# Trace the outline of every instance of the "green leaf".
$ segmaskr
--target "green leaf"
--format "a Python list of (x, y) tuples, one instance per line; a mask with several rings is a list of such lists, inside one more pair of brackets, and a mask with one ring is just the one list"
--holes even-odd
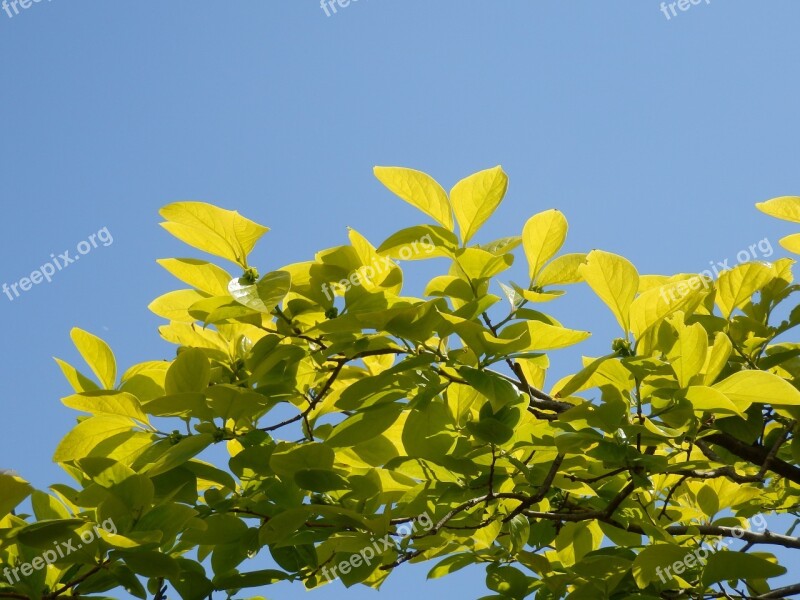
[(445, 190), (430, 176), (420, 171), (399, 167), (389, 167), (375, 166), (374, 171), (375, 177), (391, 191), (407, 202), (431, 217), (448, 230), (454, 231), (454, 225), (451, 207)]
[(332, 470), (335, 454), (334, 450), (326, 445), (319, 443), (296, 444), (281, 442), (272, 453), (269, 459), (269, 466), (274, 472), (282, 477), (292, 477), (299, 471), (309, 469), (316, 469)]
[(228, 287), (229, 294), (238, 302), (245, 306), (262, 313), (271, 314), (289, 292), (291, 285), (291, 275), (286, 271), (276, 271), (265, 275), (257, 284), (250, 284), (244, 277), (230, 280)]
[(443, 559), (432, 568), (427, 575), (427, 579), (436, 579), (458, 571), (469, 565), (475, 564), (477, 560), (475, 556), (471, 554), (456, 554)]
[(50, 548), (53, 542), (60, 540), (67, 539), (73, 536), (76, 530), (85, 525), (86, 521), (79, 519), (49, 519), (36, 522), (26, 526), (17, 532), (17, 539), (24, 544), (36, 548)]
[(380, 404), (363, 410), (348, 418), (334, 428), (325, 443), (332, 447), (350, 447), (377, 437), (394, 424), (404, 407), (399, 404), (391, 402), (387, 404)]
[(639, 276), (634, 266), (626, 259), (617, 255), (598, 250), (594, 250), (587, 255), (586, 262), (580, 267), (580, 271), (591, 288), (611, 310), (626, 335), (630, 329), (630, 309), (639, 286)]
[(450, 197), (456, 219), (459, 225), (462, 242), (466, 244), (493, 213), (502, 201), (507, 189), (508, 178), (500, 166), (481, 171), (461, 180), (451, 190)]
[(720, 551), (710, 556), (703, 572), (702, 583), (706, 586), (725, 581), (742, 581), (761, 580), (779, 576), (787, 573), (787, 569), (771, 561), (754, 554), (728, 551)]
[(444, 404), (438, 400), (429, 403), (426, 407), (411, 410), (402, 431), (402, 443), (409, 457), (424, 458), (436, 461), (441, 461), (451, 451), (457, 440), (453, 430), (453, 425), (448, 412)]
[(674, 544), (657, 544), (643, 548), (634, 561), (632, 571), (634, 579), (641, 590), (653, 583), (664, 583), (667, 579), (664, 569), (671, 566), (676, 562), (683, 562), (686, 557), (692, 555), (691, 550)]
[(192, 392), (205, 392), (210, 382), (211, 376), (211, 367), (208, 359), (203, 351), (195, 348), (189, 348), (183, 350), (168, 369), (165, 382), (165, 389), (168, 395)]
[(532, 282), (536, 282), (537, 276), (544, 264), (552, 258), (562, 246), (566, 238), (568, 227), (567, 220), (560, 211), (552, 209), (537, 214), (529, 219), (524, 226), (522, 235), (524, 251), (529, 265), (529, 274)]
[(168, 220), (160, 225), (182, 241), (195, 248), (237, 263), (244, 269), (248, 268), (247, 257), (257, 242), (269, 229), (243, 217), (238, 212), (222, 209), (203, 202), (177, 202), (162, 208), (159, 215)]
[(476, 422), (472, 421), (467, 423), (467, 428), (473, 436), (485, 442), (501, 445), (509, 441), (514, 436), (514, 431), (511, 427), (499, 420), (493, 417), (485, 417)]
[(177, 562), (171, 557), (159, 552), (140, 549), (136, 551), (116, 551), (114, 555), (120, 557), (128, 567), (136, 573), (145, 577), (162, 577), (171, 578), (178, 577), (180, 569)]
[(508, 381), (498, 375), (491, 372), (476, 369), (464, 366), (459, 369), (459, 375), (477, 391), (489, 400), (495, 413), (505, 406), (517, 402), (520, 398), (519, 394), (513, 385)]
[(154, 477), (180, 466), (204, 450), (214, 442), (213, 434), (207, 433), (197, 435), (189, 436), (182, 439), (176, 444), (171, 447), (153, 462), (145, 466), (141, 471), (150, 477)]
[(246, 573), (233, 573), (225, 574), (215, 577), (213, 581), (215, 589), (220, 590), (225, 590), (258, 587), (270, 585), (289, 578), (288, 574), (275, 570), (260, 570)]
[(73, 342), (81, 355), (100, 381), (101, 385), (106, 389), (113, 389), (116, 381), (116, 364), (114, 356), (108, 345), (101, 339), (85, 331), (78, 328), (73, 328), (70, 334)]
[(344, 490), (351, 487), (346, 479), (333, 471), (322, 469), (304, 469), (294, 473), (294, 481), (300, 488), (316, 492), (327, 492), (335, 490)]

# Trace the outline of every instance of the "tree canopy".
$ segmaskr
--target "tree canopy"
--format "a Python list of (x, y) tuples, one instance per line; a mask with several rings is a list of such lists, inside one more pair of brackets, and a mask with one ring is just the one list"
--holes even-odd
[[(486, 567), (486, 599), (781, 598), (800, 592), (800, 586), (769, 586), (788, 570), (771, 552), (800, 550), (800, 538), (776, 529), (779, 515), (795, 515), (800, 499), (800, 346), (791, 337), (800, 320), (790, 258), (741, 263), (718, 274), (640, 275), (628, 259), (602, 250), (560, 254), (569, 226), (559, 210), (539, 212), (508, 237), (477, 245), (472, 239), (507, 194), (507, 176), (499, 166), (473, 174), (446, 191), (427, 174), (402, 167), (377, 167), (374, 174), (389, 190), (427, 215), (426, 223), (402, 229), (377, 246), (350, 228), (348, 244), (320, 251), (311, 260), (288, 265), (250, 265), (247, 257), (268, 229), (234, 212), (199, 202), (179, 202), (162, 208), (163, 228), (193, 248), (229, 262), (226, 268), (199, 258), (169, 258), (158, 262), (184, 285), (149, 305), (165, 321), (159, 334), (178, 348), (173, 360), (151, 360), (119, 372), (110, 346), (89, 332), (74, 328), (71, 338), (94, 376), (57, 360), (73, 391), (62, 403), (81, 414), (53, 454), (73, 482), (35, 491), (20, 474), (0, 473), (0, 598), (112, 597), (122, 589), (139, 598), (247, 598), (282, 580), (312, 589), (334, 581), (378, 587), (405, 563), (430, 562), (430, 579), (476, 564)], [(589, 285), (621, 328), (605, 355), (584, 357), (571, 375), (546, 385), (550, 351), (579, 344), (589, 336), (579, 314), (564, 326), (546, 312), (574, 284)], [(444, 267), (418, 297), (403, 295), (404, 263), (432, 259)], [(762, 212), (800, 223), (800, 197), (781, 197), (756, 205)], [(514, 260), (527, 261), (527, 278), (517, 284), (505, 278)], [(800, 252), (800, 233), (780, 241), (791, 252)]]

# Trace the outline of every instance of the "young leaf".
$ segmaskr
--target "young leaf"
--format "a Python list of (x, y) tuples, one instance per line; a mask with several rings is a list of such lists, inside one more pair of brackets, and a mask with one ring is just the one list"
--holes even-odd
[(543, 287), (551, 285), (564, 285), (577, 283), (583, 281), (583, 277), (580, 271), (580, 265), (586, 261), (586, 254), (580, 253), (571, 253), (562, 255), (554, 259), (543, 267), (536, 278), (536, 285)]
[(766, 214), (783, 220), (800, 223), (800, 197), (796, 196), (783, 196), (759, 203), (754, 206)]
[(85, 331), (78, 328), (73, 328), (70, 335), (73, 342), (81, 355), (100, 381), (101, 385), (106, 389), (113, 389), (115, 384), (116, 376), (116, 364), (114, 356), (109, 346), (101, 339)]
[(537, 276), (543, 265), (553, 257), (562, 246), (566, 238), (568, 227), (567, 220), (560, 211), (552, 209), (540, 213), (530, 218), (526, 223), (523, 229), (523, 246), (529, 265), (529, 273), (531, 280), (535, 282)]
[(168, 220), (160, 225), (182, 241), (193, 247), (239, 264), (244, 269), (248, 269), (247, 258), (257, 242), (269, 229), (241, 216), (238, 212), (227, 210), (203, 202), (177, 202), (160, 209), (160, 215)]
[(171, 395), (191, 392), (204, 393), (209, 384), (211, 376), (211, 369), (208, 358), (202, 350), (193, 348), (182, 351), (169, 368), (166, 375), (165, 386), (166, 393)]
[(135, 424), (129, 417), (102, 415), (88, 418), (80, 423), (65, 436), (56, 449), (53, 459), (56, 462), (65, 462), (86, 457), (100, 443), (120, 433), (130, 431)]
[(291, 286), (291, 277), (287, 271), (275, 271), (266, 275), (256, 284), (249, 284), (245, 278), (236, 278), (229, 281), (228, 289), (232, 297), (240, 303), (254, 310), (268, 314), (272, 313), (288, 293)]
[(82, 392), (91, 391), (99, 389), (97, 385), (76, 369), (71, 365), (60, 359), (54, 358), (61, 370), (67, 380), (76, 392)]
[(594, 250), (588, 254), (586, 261), (579, 269), (588, 284), (601, 299), (612, 311), (625, 334), (630, 330), (630, 307), (638, 290), (639, 282), (639, 276), (637, 270), (627, 259), (614, 254), (598, 250)]
[(395, 259), (410, 260), (418, 260), (436, 257), (453, 257), (459, 248), (458, 239), (453, 232), (441, 227), (433, 225), (421, 225), (403, 229), (393, 234), (383, 242), (377, 250), (378, 254)]
[(736, 308), (740, 308), (749, 302), (753, 294), (769, 283), (775, 275), (775, 271), (772, 265), (761, 263), (746, 263), (737, 266), (721, 274), (717, 283), (717, 290), (716, 301), (723, 315), (727, 320)]
[[(692, 378), (699, 373), (704, 366), (708, 349), (707, 334), (704, 328), (698, 323), (688, 326), (684, 325), (682, 318), (674, 322), (674, 326), (678, 333), (678, 338), (668, 354), (668, 358), (677, 377), (679, 385), (683, 387), (689, 386)], [(683, 313), (678, 313), (681, 318)]]
[(800, 392), (791, 384), (778, 376), (771, 373), (760, 371), (740, 371), (714, 385), (713, 388), (723, 393), (743, 410), (752, 403), (770, 404), (776, 406), (800, 406)]
[(445, 191), (433, 178), (423, 172), (411, 169), (399, 167), (388, 167), (376, 166), (373, 171), (377, 179), (399, 197), (431, 217), (448, 230), (454, 231), (454, 225), (451, 206)]
[(228, 295), (227, 286), (232, 277), (225, 270), (209, 262), (195, 259), (182, 258), (184, 259), (161, 259), (156, 262), (181, 281), (195, 288), (212, 296), (219, 296)]
[(4, 517), (33, 492), (33, 488), (29, 484), (19, 477), (11, 474), (0, 472), (0, 518)]
[(478, 172), (458, 182), (451, 190), (450, 197), (456, 219), (459, 225), (462, 242), (466, 244), (493, 213), (502, 201), (507, 189), (508, 178), (500, 166)]

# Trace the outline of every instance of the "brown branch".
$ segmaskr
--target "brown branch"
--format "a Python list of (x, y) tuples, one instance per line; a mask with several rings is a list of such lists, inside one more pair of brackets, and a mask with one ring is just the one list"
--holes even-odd
[(718, 445), (738, 457), (753, 464), (758, 465), (762, 468), (773, 472), (795, 483), (800, 484), (800, 468), (783, 461), (761, 446), (749, 445), (726, 433), (720, 432), (703, 437), (703, 441), (709, 442)]
[[(517, 377), (518, 381), (512, 379), (510, 381), (522, 391), (530, 396), (530, 403), (533, 408), (543, 410), (561, 413), (573, 407), (574, 405), (564, 402), (557, 401), (546, 393), (531, 386), (526, 377), (520, 365), (516, 362), (506, 357), (505, 361)], [(498, 337), (498, 330), (492, 323), (487, 313), (485, 311), (481, 316), (488, 327), (495, 337)]]
[(800, 583), (776, 589), (764, 594), (755, 597), (755, 600), (762, 600), (786, 598), (792, 595), (800, 593)]
[(565, 456), (562, 454), (558, 454), (553, 462), (547, 475), (535, 494), (531, 497), (524, 501), (505, 518), (503, 520), (504, 524), (531, 506), (541, 501), (550, 489), (553, 481), (559, 470)]

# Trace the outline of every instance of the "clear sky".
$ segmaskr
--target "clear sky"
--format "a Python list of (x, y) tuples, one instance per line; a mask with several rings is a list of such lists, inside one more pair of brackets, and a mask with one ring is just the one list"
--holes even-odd
[[(173, 356), (155, 330), (161, 321), (145, 309), (153, 298), (178, 286), (154, 262), (158, 258), (191, 254), (159, 227), (158, 207), (176, 200), (204, 200), (237, 210), (273, 229), (259, 245), (253, 262), (263, 271), (310, 258), (316, 250), (346, 242), (346, 226), (352, 226), (377, 244), (394, 230), (424, 221), (412, 208), (391, 196), (371, 175), (373, 164), (411, 166), (431, 173), (447, 188), (471, 172), (501, 163), (511, 179), (508, 197), (478, 239), (518, 234), (526, 218), (545, 208), (560, 208), (571, 222), (568, 252), (600, 248), (625, 255), (644, 273), (702, 270), (766, 239), (779, 257), (778, 239), (793, 229), (756, 212), (752, 204), (778, 195), (800, 194), (798, 1), (705, 0), (673, 15), (656, 0), (572, 2), (520, 0), (357, 0), (327, 17), (317, 0), (87, 2), (42, 0), (10, 17), (0, 8), (0, 283), (14, 284), (44, 263), (101, 231), (97, 247), (12, 301), (0, 294), (2, 333), (0, 468), (14, 468), (40, 488), (68, 478), (50, 461), (55, 447), (75, 418), (58, 400), (69, 391), (51, 357), (80, 362), (67, 334), (76, 325), (109, 340), (121, 365)], [(464, 598), (478, 595), (484, 573), (477, 568), (425, 585), (427, 566), (404, 569), (389, 580), (380, 598)], [(596, 336), (579, 350), (587, 355), (604, 354), (616, 333), (614, 319), (586, 289), (576, 289), (551, 309), (567, 326), (591, 330)], [(364, 588), (347, 592), (339, 583), (313, 595), (326, 598), (376, 598)], [(553, 355), (556, 377), (577, 370), (579, 351)], [(297, 594), (280, 587), (270, 598), (291, 598)], [(409, 282), (419, 292), (424, 266)]]

